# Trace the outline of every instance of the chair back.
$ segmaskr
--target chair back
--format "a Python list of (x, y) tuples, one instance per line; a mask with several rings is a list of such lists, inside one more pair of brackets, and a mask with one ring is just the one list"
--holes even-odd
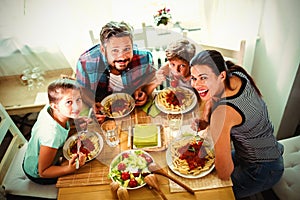
[(142, 29), (138, 31), (140, 32), (135, 32), (133, 35), (134, 44), (136, 44), (139, 48), (143, 48), (147, 49), (148, 47), (147, 30), (146, 24), (143, 21), (142, 25)]
[(94, 30), (89, 30), (90, 39), (91, 39), (93, 45), (99, 44), (100, 42), (99, 38), (95, 38), (93, 31)]
[(0, 160), (1, 158), (0, 167), (0, 183), (2, 184), (3, 180), (8, 169), (13, 159), (17, 152), (27, 141), (25, 137), (23, 135), (10, 117), (1, 103), (0, 104), (0, 137), (1, 149), (0, 153), (1, 155)]
[(236, 64), (242, 66), (243, 66), (246, 43), (246, 41), (241, 39), (240, 44), (238, 49), (232, 49), (220, 46), (212, 45), (204, 43), (199, 45), (205, 50), (216, 50), (220, 52), (223, 56), (225, 60), (230, 60)]

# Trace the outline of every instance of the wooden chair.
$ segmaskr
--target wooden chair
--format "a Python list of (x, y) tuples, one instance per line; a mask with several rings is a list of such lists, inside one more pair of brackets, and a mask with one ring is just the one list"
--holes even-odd
[(100, 42), (99, 38), (95, 38), (94, 34), (92, 30), (89, 30), (89, 34), (93, 45), (99, 44)]
[(146, 24), (144, 23), (142, 23), (142, 30), (143, 31), (134, 33), (133, 37), (134, 43), (138, 45), (139, 48), (148, 48), (147, 30)]
[[(147, 32), (147, 28), (145, 23), (142, 23), (142, 29), (140, 33), (140, 31), (136, 32), (134, 32), (133, 36), (134, 44), (135, 44), (140, 48), (146, 48), (148, 47)], [(93, 32), (93, 30), (89, 30), (90, 39), (91, 39), (93, 45), (99, 44), (100, 42), (99, 38), (95, 38), (95, 36)]]
[(218, 51), (222, 54), (225, 59), (226, 60), (230, 60), (234, 62), (236, 64), (242, 66), (244, 65), (244, 56), (245, 52), (246, 42), (247, 41), (243, 40), (240, 42), (239, 49), (232, 49), (220, 46), (213, 45), (207, 44), (206, 43), (200, 44), (200, 47), (205, 50), (209, 50), (213, 49)]
[(22, 166), (24, 155), (26, 151), (28, 142), (23, 135), (19, 130), (10, 117), (0, 102), (0, 128), (1, 156), (2, 158), (0, 164), (0, 181), (2, 190), (0, 195), (0, 199), (2, 199), (1, 196), (12, 195), (32, 197), (36, 197), (52, 199), (57, 199), (57, 188), (53, 185), (40, 185), (33, 182), (27, 178), (23, 171)]

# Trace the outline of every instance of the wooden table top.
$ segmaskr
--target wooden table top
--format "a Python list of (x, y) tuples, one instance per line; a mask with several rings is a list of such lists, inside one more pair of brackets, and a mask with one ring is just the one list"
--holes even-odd
[[(76, 200), (85, 199), (113, 199), (110, 189), (110, 184), (111, 180), (108, 178), (109, 181), (105, 180), (101, 183), (101, 179), (95, 180), (91, 179), (91, 176), (97, 176), (97, 173), (101, 173), (102, 178), (108, 175), (108, 170), (107, 168), (114, 157), (123, 151), (129, 149), (128, 140), (128, 136), (126, 131), (121, 131), (120, 144), (118, 147), (112, 148), (108, 146), (104, 140), (104, 146), (99, 156), (85, 165), (88, 165), (79, 169), (76, 173), (59, 178), (57, 183), (58, 191), (58, 200), (71, 200), (78, 199)], [(194, 195), (185, 191), (181, 192), (170, 192), (169, 179), (160, 175), (156, 175), (161, 189), (168, 199), (197, 199), (201, 200), (222, 199), (235, 199), (231, 186), (200, 190), (195, 191)], [(158, 193), (146, 185), (140, 189), (128, 190), (129, 192), (130, 199), (141, 199), (145, 200), (156, 199), (161, 199)], [(166, 161), (166, 150), (158, 151), (149, 152), (156, 162), (167, 171), (168, 169)], [(131, 116), (126, 120), (134, 120), (137, 124), (136, 120), (147, 119), (154, 120), (139, 108), (136, 108)], [(101, 135), (99, 124), (96, 122), (88, 128), (96, 131)], [(185, 115), (185, 119), (187, 120), (191, 118), (190, 113)], [(163, 119), (165, 114), (161, 113), (161, 118), (159, 120)], [(161, 121), (162, 125), (165, 122)], [(122, 123), (122, 128), (123, 126), (124, 120)], [(94, 169), (98, 167), (98, 170)], [(103, 173), (107, 173), (104, 176)]]
[(35, 88), (29, 92), (26, 86), (21, 84), (20, 77), (19, 75), (15, 76), (4, 76), (0, 77), (0, 102), (5, 108), (9, 115), (18, 115), (35, 112), (39, 112), (45, 105), (44, 103), (35, 103), (36, 97), (38, 93), (46, 93), (47, 91), (48, 84), (57, 79), (60, 78), (60, 75), (63, 74), (70, 76), (73, 74), (72, 68), (65, 68), (67, 69), (62, 69), (46, 71), (44, 77), (45, 79), (44, 86), (40, 88)]

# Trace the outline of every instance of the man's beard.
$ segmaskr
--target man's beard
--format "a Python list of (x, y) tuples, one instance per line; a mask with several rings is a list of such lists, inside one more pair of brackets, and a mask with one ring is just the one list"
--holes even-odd
[[(127, 66), (128, 68), (128, 64), (130, 61), (130, 59), (125, 59), (121, 60), (114, 60), (113, 62), (113, 66), (111, 66), (112, 68), (121, 73), (122, 71), (126, 70)], [(119, 65), (123, 68), (121, 69), (119, 69), (115, 66), (119, 64), (118, 62), (121, 62), (125, 64)]]
[[(129, 58), (125, 59), (113, 60), (113, 62), (112, 62), (113, 64), (109, 64), (110, 69), (112, 69), (120, 73), (121, 75), (121, 72), (125, 70), (127, 68), (128, 64), (130, 61), (130, 59)], [(123, 62), (127, 65), (125, 65), (125, 69), (121, 70), (116, 68), (116, 63), (117, 63), (119, 62)], [(105, 52), (105, 56), (107, 61), (108, 61), (108, 56), (106, 50)]]

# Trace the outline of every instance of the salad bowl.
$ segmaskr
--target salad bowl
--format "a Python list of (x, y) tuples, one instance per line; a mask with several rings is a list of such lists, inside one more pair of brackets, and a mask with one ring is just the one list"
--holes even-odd
[(145, 177), (151, 173), (148, 168), (148, 165), (154, 162), (154, 161), (150, 154), (142, 150), (128, 150), (122, 152), (115, 157), (112, 161), (110, 165), (109, 172), (109, 176), (112, 180), (112, 181), (116, 182), (121, 186), (128, 189), (137, 189), (142, 187), (146, 184), (144, 180)]

